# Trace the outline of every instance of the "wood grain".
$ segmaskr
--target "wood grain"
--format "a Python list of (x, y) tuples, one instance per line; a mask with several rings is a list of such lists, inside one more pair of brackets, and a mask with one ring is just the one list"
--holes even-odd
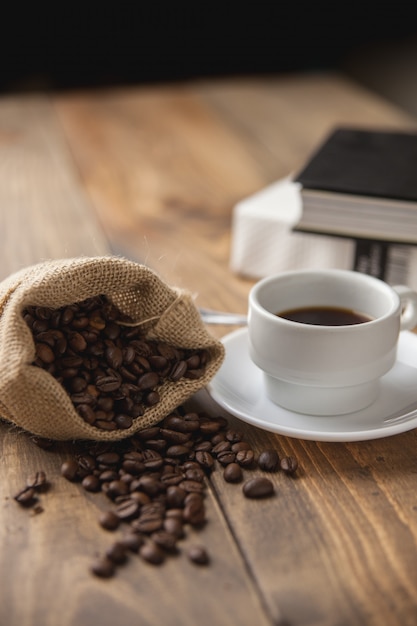
[[(0, 452), (2, 461), (0, 547), (0, 626), (19, 626), (168, 625), (243, 624), (307, 626), (415, 626), (417, 615), (417, 497), (416, 431), (373, 441), (349, 443), (324, 443), (287, 438), (254, 428), (228, 415), (231, 427), (241, 431), (256, 453), (271, 446), (281, 455), (294, 454), (301, 465), (295, 477), (271, 473), (276, 495), (260, 502), (244, 499), (240, 485), (226, 484), (220, 471), (214, 473), (207, 489), (208, 525), (185, 541), (203, 541), (213, 558), (209, 568), (195, 568), (181, 555), (156, 568), (132, 558), (113, 581), (94, 580), (87, 570), (92, 558), (109, 544), (109, 534), (98, 527), (97, 514), (106, 505), (101, 496), (89, 496), (60, 476), (60, 463), (68, 455), (66, 443), (51, 452), (37, 448), (27, 435), (0, 423)], [(151, 265), (170, 283), (191, 290), (201, 306), (244, 312), (252, 281), (232, 274), (228, 266), (233, 206), (237, 201), (297, 169), (323, 135), (335, 124), (414, 127), (417, 121), (338, 75), (313, 74), (262, 79), (207, 81), (188, 84), (21, 97), (4, 97), (0, 102), (0, 239), (2, 250), (1, 276), (45, 258), (114, 253)], [(35, 516), (14, 501), (13, 495), (36, 469), (46, 469), (52, 488), (40, 498), (43, 511)], [(212, 414), (226, 415), (203, 390), (189, 404)], [(222, 337), (229, 328), (213, 328), (212, 333)]]

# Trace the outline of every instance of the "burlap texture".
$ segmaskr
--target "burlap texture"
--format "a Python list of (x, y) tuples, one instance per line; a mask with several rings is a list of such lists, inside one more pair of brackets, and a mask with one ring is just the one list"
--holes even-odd
[[(169, 286), (154, 272), (147, 267), (119, 257), (105, 256), (47, 261), (24, 269), (10, 276), (0, 283), (0, 416), (10, 422), (37, 436), (59, 440), (79, 439), (114, 440), (125, 438), (144, 428), (157, 423), (194, 393), (206, 385), (219, 368), (224, 357), (224, 348), (222, 343), (209, 334), (189, 293)], [(134, 424), (127, 430), (105, 431), (88, 424), (78, 414), (64, 388), (47, 371), (31, 364), (35, 357), (35, 347), (32, 334), (22, 316), (22, 312), (28, 305), (56, 308), (74, 303), (103, 293), (123, 312), (139, 323), (147, 319), (146, 331), (149, 336), (179, 347), (193, 349), (206, 348), (210, 357), (204, 376), (198, 380), (182, 379), (176, 382), (166, 382), (160, 389), (161, 402), (146, 410), (144, 415), (134, 420)]]

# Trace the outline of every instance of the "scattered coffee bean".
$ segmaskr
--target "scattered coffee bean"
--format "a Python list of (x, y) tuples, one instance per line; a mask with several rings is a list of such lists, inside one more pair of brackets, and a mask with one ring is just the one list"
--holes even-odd
[(286, 456), (281, 459), (281, 463), (280, 464), (283, 471), (288, 474), (292, 474), (295, 473), (298, 467), (298, 463), (297, 459), (293, 456)]
[(102, 527), (107, 530), (113, 530), (117, 529), (120, 523), (120, 519), (118, 515), (112, 511), (106, 511), (99, 515), (99, 522)]
[[(116, 567), (126, 559), (129, 552), (136, 553), (144, 560), (155, 565), (162, 564), (167, 557), (178, 552), (178, 542), (185, 538), (189, 527), (201, 528), (207, 521), (205, 501), (208, 480), (213, 473), (220, 470), (226, 483), (238, 483), (255, 467), (253, 450), (243, 439), (242, 433), (229, 429), (227, 421), (220, 418), (208, 418), (206, 414), (186, 413), (180, 407), (158, 424), (117, 442), (74, 442), (74, 456), (65, 461), (61, 469), (62, 475), (71, 481), (78, 481), (87, 492), (97, 487), (108, 500), (110, 508), (99, 515), (99, 522), (102, 528), (111, 531), (122, 530), (123, 534), (93, 566), (92, 571), (98, 576), (113, 576)], [(263, 498), (274, 494), (274, 484), (265, 476), (255, 476), (245, 481), (242, 488), (246, 498)], [(274, 450), (266, 449), (259, 455), (258, 466), (265, 471), (276, 471), (278, 454)], [(206, 550), (200, 546), (192, 546), (187, 557), (197, 564), (205, 564), (209, 562)], [(294, 468), (297, 462), (293, 457), (285, 457), (288, 467)], [(145, 353), (141, 355), (142, 365), (146, 359), (146, 342), (142, 342), (140, 347)], [(107, 399), (103, 399), (102, 406), (106, 405)], [(42, 482), (39, 476), (35, 483)]]
[(91, 568), (91, 572), (95, 575), (102, 578), (109, 578), (113, 576), (115, 572), (115, 566), (114, 562), (107, 557), (100, 557), (92, 564)]
[(120, 541), (124, 547), (132, 552), (137, 553), (144, 540), (142, 536), (138, 533), (129, 532), (122, 537)]
[(85, 476), (82, 481), (82, 485), (85, 490), (88, 491), (92, 492), (96, 492), (100, 491), (101, 486), (100, 481), (98, 477), (92, 474)]
[(157, 565), (162, 564), (165, 559), (164, 551), (156, 544), (153, 540), (149, 539), (140, 547), (139, 552), (140, 556), (146, 561), (152, 564)]
[(271, 472), (275, 472), (280, 466), (280, 461), (278, 453), (273, 449), (266, 449), (259, 454), (258, 461), (258, 467), (264, 471)]
[(41, 470), (28, 478), (27, 483), (27, 487), (32, 488), (39, 492), (43, 491), (43, 492), (47, 490), (49, 486), (47, 481), (45, 472)]
[(111, 560), (114, 563), (119, 565), (125, 563), (127, 559), (127, 549), (125, 545), (121, 542), (116, 542), (107, 549), (106, 554), (107, 558)]
[(40, 448), (42, 449), (49, 450), (53, 448), (55, 444), (55, 442), (54, 441), (49, 439), (36, 436), (32, 436), (31, 438), (32, 442)]
[(36, 472), (26, 480), (26, 484), (13, 498), (21, 505), (27, 507), (33, 507), (38, 506), (38, 510), (34, 512), (43, 512), (43, 508), (38, 505), (38, 499), (37, 494), (47, 491), (49, 484), (44, 471), (42, 470)]
[(231, 463), (224, 468), (223, 476), (225, 481), (231, 483), (237, 483), (241, 481), (243, 477), (242, 467), (237, 463)]
[(35, 489), (33, 488), (25, 487), (15, 495), (14, 498), (20, 505), (29, 507), (34, 505), (37, 500), (35, 493)]
[(204, 547), (195, 545), (190, 547), (187, 552), (187, 555), (190, 561), (196, 564), (201, 565), (208, 565), (209, 561), (208, 553)]
[(262, 477), (257, 476), (246, 481), (243, 486), (243, 491), (244, 495), (248, 498), (261, 498), (271, 496), (274, 492), (274, 487), (272, 482), (268, 478)]
[(77, 480), (79, 467), (77, 462), (75, 458), (65, 461), (61, 466), (61, 474), (68, 480), (72, 481)]
[(239, 450), (236, 454), (236, 462), (243, 467), (249, 467), (253, 464), (254, 460), (254, 452), (250, 449), (248, 450)]

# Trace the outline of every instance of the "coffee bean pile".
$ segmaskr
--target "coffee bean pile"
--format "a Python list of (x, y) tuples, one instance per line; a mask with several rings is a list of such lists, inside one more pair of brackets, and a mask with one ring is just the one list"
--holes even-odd
[(103, 430), (129, 429), (135, 418), (142, 416), (148, 407), (156, 405), (160, 400), (160, 389), (165, 381), (175, 382), (183, 378), (197, 379), (203, 376), (208, 359), (208, 351), (182, 349), (163, 342), (148, 339), (139, 327), (124, 325), (130, 321), (103, 295), (57, 309), (29, 306), (23, 312), (24, 318), (32, 332), (36, 351), (35, 365), (45, 369), (59, 381), (68, 393), (77, 412), (89, 424)]
[[(213, 472), (222, 472), (225, 482), (242, 483), (242, 494), (248, 498), (265, 498), (275, 494), (273, 482), (264, 474), (259, 475), (259, 471), (272, 472), (281, 470), (292, 475), (299, 465), (294, 457), (284, 457), (280, 460), (276, 450), (264, 450), (257, 459), (254, 452), (241, 433), (230, 428), (224, 416), (211, 417), (203, 413), (187, 412), (181, 407), (157, 425), (143, 430), (132, 437), (116, 442), (79, 442), (74, 445), (74, 453), (62, 464), (61, 473), (68, 481), (79, 482), (87, 492), (101, 492), (110, 500), (111, 506), (100, 514), (98, 522), (107, 531), (122, 530), (121, 537), (112, 543), (105, 554), (99, 557), (91, 568), (92, 573), (100, 577), (112, 577), (118, 566), (126, 562), (130, 553), (137, 553), (144, 561), (159, 566), (168, 556), (179, 552), (179, 543), (186, 535), (187, 527), (202, 528), (206, 522), (205, 498), (208, 479)], [(204, 545), (192, 545), (186, 553), (191, 562), (200, 565), (207, 565), (210, 560)], [(258, 474), (247, 477), (246, 472), (258, 469)]]

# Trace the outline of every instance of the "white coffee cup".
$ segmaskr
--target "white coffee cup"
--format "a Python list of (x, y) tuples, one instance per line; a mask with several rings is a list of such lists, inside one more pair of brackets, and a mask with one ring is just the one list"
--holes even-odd
[[(392, 287), (378, 279), (356, 271), (325, 269), (291, 271), (263, 279), (253, 286), (249, 296), (248, 329), (250, 358), (264, 373), (267, 396), (276, 404), (297, 412), (314, 415), (338, 415), (354, 412), (366, 407), (376, 400), (380, 386), (380, 378), (392, 368), (396, 360), (397, 345), (400, 331), (413, 329), (417, 324), (417, 293), (405, 286)], [(293, 309), (305, 309), (311, 307), (320, 307), (352, 310), (366, 316), (369, 321), (339, 325), (325, 325), (288, 320), (277, 314)]]

